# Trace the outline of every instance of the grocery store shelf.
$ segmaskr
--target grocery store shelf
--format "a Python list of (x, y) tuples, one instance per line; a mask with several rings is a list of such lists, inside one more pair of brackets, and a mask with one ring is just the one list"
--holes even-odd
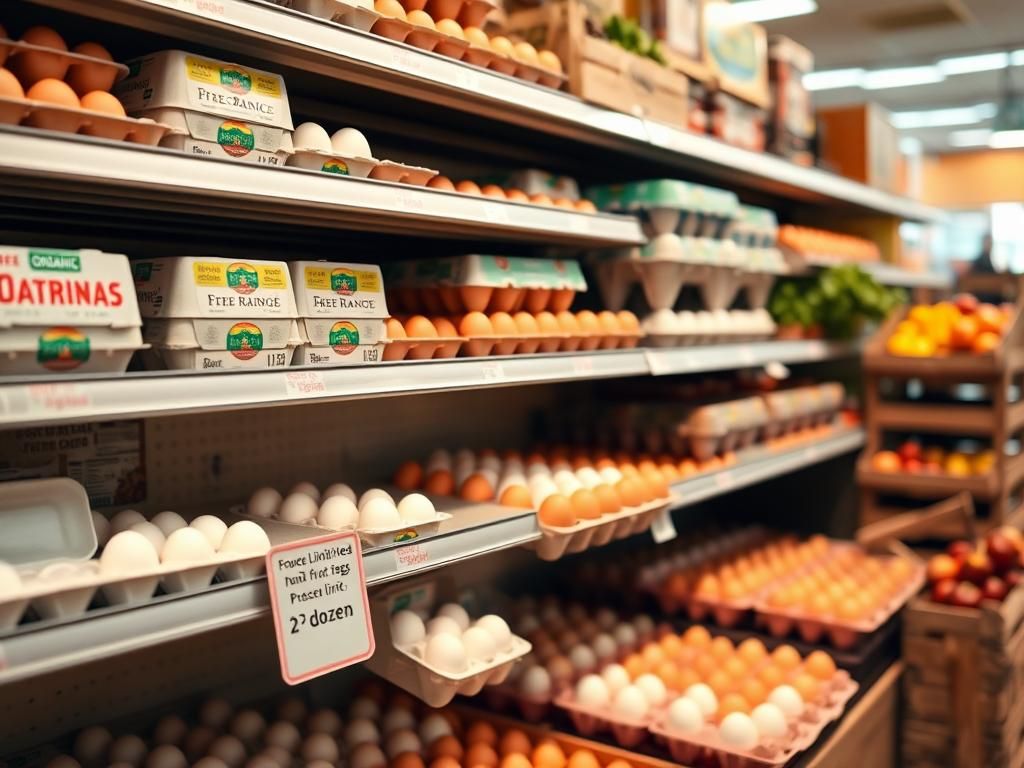
[(713, 182), (741, 186), (781, 197), (815, 202), (833, 207), (886, 214), (909, 220), (929, 221), (941, 219), (942, 213), (935, 208), (815, 169), (801, 167), (771, 155), (746, 151), (709, 138), (594, 106), (566, 94), (467, 65), (375, 36), (299, 14), (264, 2), (181, 0), (33, 0), (34, 2), (156, 33), (226, 50), (256, 64), (262, 62), (289, 67), (374, 88), (389, 95), (398, 95), (662, 163), (669, 168), (694, 172)]
[[(28, 623), (6, 637), (0, 636), (0, 685), (48, 672), (251, 620), (269, 612), (266, 579), (226, 583), (193, 595), (165, 595), (135, 607), (94, 609), (78, 620)], [(364, 552), (364, 565), (368, 585), (374, 585), (522, 544), (540, 538), (534, 512), (518, 510), (503, 518), (479, 519), (466, 507), (442, 526), (437, 535), (416, 541)], [(493, 516), (494, 506), (484, 508)]]
[(857, 355), (858, 345), (817, 341), (788, 341), (714, 345), (676, 349), (635, 349), (584, 353), (401, 362), (364, 367), (307, 369), (301, 368), (273, 371), (183, 372), (177, 371), (0, 380), (0, 427), (4, 428), (239, 409), (300, 402), (321, 402), (373, 397), (632, 376), (695, 373), (761, 365), (771, 362), (795, 364)]
[(793, 448), (775, 448), (759, 446), (739, 452), (737, 463), (727, 469), (697, 476), (672, 485), (672, 492), (680, 497), (680, 501), (674, 508), (678, 509), (811, 466), (859, 449), (865, 444), (865, 431), (860, 428), (838, 427), (832, 435), (823, 439), (809, 438), (807, 443)]
[[(955, 435), (990, 435), (996, 428), (996, 410), (993, 406), (950, 404), (935, 405), (915, 403), (881, 402), (874, 407), (873, 419), (881, 430), (890, 430), (917, 431)], [(1013, 413), (1019, 415), (1022, 411), (1015, 409)]]
[(645, 240), (635, 217), (585, 214), (555, 208), (481, 198), (420, 187), (339, 176), (291, 168), (267, 168), (254, 164), (194, 157), (179, 152), (121, 142), (117, 143), (29, 129), (5, 127), (0, 133), (0, 185), (16, 191), (19, 203), (29, 199), (101, 203), (124, 209), (170, 211), (197, 226), (201, 217), (265, 222), (396, 233), (592, 246), (638, 244)]

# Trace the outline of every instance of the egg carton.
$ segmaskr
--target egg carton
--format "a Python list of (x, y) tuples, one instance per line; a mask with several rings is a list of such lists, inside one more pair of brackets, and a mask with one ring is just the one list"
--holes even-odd
[(68, 133), (75, 133), (115, 141), (126, 141), (155, 147), (174, 130), (172, 126), (144, 118), (121, 117), (85, 109), (65, 107), (45, 102), (5, 97), (0, 97), (0, 124), (15, 125), (22, 124), (32, 127)]
[(841, 384), (830, 382), (823, 384), (777, 391), (762, 395), (770, 416), (769, 421), (765, 428), (765, 438), (771, 439), (789, 432), (813, 426), (826, 425), (834, 422), (840, 411), (845, 392)]
[[(103, 81), (96, 79), (91, 81), (89, 90), (109, 91), (117, 81), (122, 79), (129, 73), (129, 68), (123, 64), (70, 51), (52, 48), (14, 40), (7, 38), (0, 38), (0, 51), (6, 53), (7, 61), (3, 64), (14, 73), (26, 90), (37, 82), (27, 78), (21, 66), (25, 54), (38, 53), (44, 55), (48, 71), (44, 76), (63, 81), (71, 68), (77, 66), (89, 66), (93, 68), (94, 78), (102, 76)], [(85, 95), (85, 89), (78, 89), (84, 92), (76, 92), (79, 97)]]
[(651, 238), (666, 234), (690, 237), (722, 237), (725, 229), (741, 213), (738, 198), (733, 192), (673, 179), (655, 179), (595, 188), (587, 191), (587, 197), (594, 200), (601, 209), (616, 212), (628, 212), (638, 217), (646, 235)]
[[(917, 560), (914, 564), (914, 575), (903, 588), (891, 596), (889, 600), (872, 615), (857, 621), (850, 621), (813, 615), (801, 609), (790, 609), (771, 606), (763, 594), (754, 604), (756, 626), (765, 628), (772, 637), (781, 638), (789, 636), (795, 631), (803, 641), (814, 644), (821, 643), (826, 636), (832, 646), (840, 650), (847, 650), (856, 646), (877, 630), (902, 608), (904, 604), (921, 590), (926, 582), (925, 565)], [(783, 587), (790, 579), (778, 584)]]
[(691, 452), (698, 461), (707, 461), (716, 455), (750, 447), (762, 432), (770, 418), (768, 409), (760, 396), (740, 399), (701, 406), (693, 410), (684, 422), (677, 427), (677, 434), (688, 441)]
[(375, 654), (364, 663), (371, 671), (410, 693), (434, 708), (445, 706), (457, 695), (475, 696), (487, 686), (499, 685), (507, 679), (514, 665), (533, 649), (528, 640), (512, 634), (510, 648), (497, 654), (493, 660), (470, 659), (466, 670), (459, 673), (451, 673), (428, 663), (424, 657), (426, 641), (405, 645), (397, 645), (392, 641), (390, 631), (390, 618), (396, 605), (412, 608), (431, 608), (442, 601), (442, 595), (454, 602), (456, 596), (454, 585), (448, 580), (437, 582), (433, 579), (414, 583), (404, 582), (399, 586), (375, 595), (371, 601), (371, 616), (375, 638), (383, 638), (384, 642), (379, 642)]
[(517, 690), (507, 682), (499, 685), (488, 686), (482, 693), (488, 709), (492, 711), (507, 712), (516, 710), (525, 721), (532, 723), (548, 722), (552, 706), (552, 698), (543, 696), (529, 696)]
[(380, 162), (374, 158), (367, 158), (353, 157), (319, 151), (313, 149), (296, 147), (294, 151), (288, 158), (285, 164), (289, 167), (296, 167), (301, 169), (357, 178), (366, 178), (377, 168)]
[(397, 183), (402, 183), (417, 186), (425, 186), (434, 177), (438, 175), (438, 170), (398, 163), (390, 160), (382, 160), (370, 173), (369, 178), (376, 180)]
[(339, 0), (268, 0), (276, 5), (289, 8), (319, 18), (342, 24), (365, 32), (369, 31), (380, 16), (373, 8), (371, 3), (350, 3)]
[(536, 551), (538, 558), (547, 561), (555, 561), (566, 555), (581, 552), (591, 547), (603, 546), (614, 540), (622, 539), (648, 530), (657, 516), (680, 500), (671, 495), (668, 499), (659, 499), (590, 520), (580, 520), (574, 526), (563, 527), (540, 525), (542, 538), (525, 546)]
[(654, 740), (665, 746), (676, 761), (683, 764), (695, 764), (701, 755), (713, 754), (721, 768), (780, 768), (816, 742), (824, 729), (842, 715), (847, 705), (860, 687), (844, 670), (838, 670), (824, 691), (823, 698), (808, 706), (802, 715), (788, 722), (789, 730), (785, 735), (776, 739), (766, 739), (752, 749), (744, 750), (724, 743), (715, 727), (709, 723), (695, 733), (681, 735), (668, 727), (664, 710), (658, 713), (647, 728)]
[(464, 39), (457, 38), (426, 27), (414, 25), (405, 20), (394, 17), (382, 16), (374, 23), (371, 31), (375, 34), (397, 42), (405, 42), (416, 47), (431, 51), (440, 55), (460, 61), (469, 47), (469, 43)]
[(391, 339), (387, 342), (383, 354), (383, 361), (441, 359), (454, 359), (470, 339), (462, 336), (451, 337), (447, 336), (439, 337)]
[(491, 285), (453, 285), (437, 284), (429, 286), (400, 286), (394, 291), (388, 290), (395, 295), (395, 304), (408, 312), (423, 312), (429, 315), (460, 314), (474, 311), (489, 314), (497, 312), (514, 313), (520, 311), (535, 313), (546, 311), (554, 313), (568, 310), (575, 298), (578, 291), (574, 288), (553, 289)]
[(447, 19), (454, 19), (463, 27), (483, 27), (485, 18), (491, 11), (496, 9), (497, 5), (489, 0), (406, 0), (405, 6), (407, 11), (416, 10), (426, 10), (434, 20)]

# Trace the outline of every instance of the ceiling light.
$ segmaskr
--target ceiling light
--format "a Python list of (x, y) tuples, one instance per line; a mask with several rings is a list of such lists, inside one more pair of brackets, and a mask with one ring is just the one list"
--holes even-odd
[(818, 11), (816, 0), (741, 0), (730, 5), (733, 17), (739, 20), (747, 22), (760, 22), (809, 14)]
[(867, 90), (877, 90), (937, 83), (945, 79), (944, 74), (934, 65), (876, 70), (865, 72), (861, 86)]
[(970, 129), (951, 132), (948, 137), (948, 143), (954, 147), (964, 147), (987, 146), (992, 133), (990, 129)]
[(860, 68), (849, 68), (847, 69), (827, 70), (808, 73), (804, 76), (802, 81), (805, 88), (810, 91), (817, 91), (844, 88), (859, 87), (864, 75), (864, 70)]
[(989, 146), (996, 149), (1009, 148), (1024, 148), (1024, 128), (1015, 130), (1004, 130), (992, 133), (989, 142)]
[(1010, 54), (1010, 66), (1024, 66), (1024, 49), (1015, 51)]
[(901, 130), (975, 124), (993, 117), (997, 114), (997, 106), (993, 103), (983, 103), (970, 106), (920, 111), (893, 113), (890, 117), (890, 121), (893, 126)]
[(1013, 69), (1006, 67), (1003, 71), (1003, 98), (992, 125), (993, 131), (989, 141), (989, 146), (996, 149), (1024, 147), (1024, 96), (1015, 93), (1012, 78)]
[(1009, 54), (1005, 52), (995, 52), (975, 55), (947, 58), (937, 62), (937, 66), (944, 75), (955, 75), (1004, 69), (1008, 65), (1010, 58)]

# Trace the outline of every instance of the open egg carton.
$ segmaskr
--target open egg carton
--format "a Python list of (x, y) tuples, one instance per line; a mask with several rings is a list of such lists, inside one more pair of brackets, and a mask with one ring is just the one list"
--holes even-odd
[(296, 127), (292, 137), (293, 150), (286, 162), (288, 166), (337, 175), (409, 184), (416, 186), (426, 186), (431, 179), (438, 175), (438, 171), (430, 169), (374, 158), (368, 142), (364, 135), (356, 129), (349, 127), (342, 128), (329, 135), (323, 127), (316, 123), (306, 122)]
[[(270, 544), (262, 530), (249, 522), (230, 527), (212, 515), (201, 516), (190, 525), (175, 512), (161, 512), (150, 521), (134, 510), (121, 511), (110, 520), (91, 511), (85, 489), (69, 478), (4, 482), (0, 508), (7, 534), (0, 546), (0, 631), (14, 628), (30, 610), (41, 619), (68, 619), (84, 614), (100, 594), (105, 605), (139, 604), (148, 600), (160, 589), (167, 594), (196, 591), (208, 587), (218, 575), (224, 581), (257, 577), (264, 571), (264, 556)], [(28, 550), (23, 542), (32, 542), (37, 549)]]
[(566, 555), (578, 553), (589, 548), (603, 546), (612, 541), (630, 537), (648, 530), (657, 516), (679, 501), (677, 497), (670, 496), (630, 507), (625, 507), (617, 513), (605, 514), (595, 519), (581, 519), (571, 526), (540, 525), (543, 538), (529, 545), (541, 560), (554, 561)]
[[(26, 31), (24, 39), (17, 41), (0, 36), (0, 68), (0, 104), (0, 124), (28, 126), (57, 132), (74, 133), (116, 141), (125, 141), (154, 146), (174, 128), (169, 125), (144, 118), (138, 119), (127, 117), (121, 104), (109, 91), (128, 71), (128, 67), (113, 61), (103, 47), (95, 43), (84, 43), (69, 52), (56, 31), (43, 27), (34, 27)], [(30, 40), (39, 40), (47, 44), (36, 44)]]
[(840, 412), (845, 396), (845, 390), (841, 384), (834, 382), (780, 390), (762, 395), (767, 408), (769, 417), (764, 432), (766, 438), (771, 439), (782, 434), (809, 427), (825, 425), (833, 423)]
[(269, 0), (271, 3), (319, 18), (348, 26), (365, 32), (371, 29), (380, 16), (374, 9), (371, 0), (354, 0), (350, 2), (343, 0)]
[(404, 542), (435, 534), (444, 521), (451, 519), (452, 515), (436, 509), (434, 500), (420, 493), (407, 494), (396, 503), (391, 493), (382, 488), (371, 488), (358, 497), (351, 487), (343, 483), (334, 483), (321, 492), (314, 484), (305, 481), (296, 484), (284, 498), (274, 487), (264, 487), (256, 490), (245, 504), (232, 510), (235, 514), (257, 521), (268, 530), (274, 543), (315, 536), (337, 531), (356, 531), (365, 547), (377, 547)]
[(406, 582), (374, 595), (371, 601), (371, 614), (375, 635), (379, 640), (375, 654), (366, 664), (369, 669), (433, 707), (445, 706), (457, 695), (474, 696), (487, 686), (499, 685), (504, 682), (517, 662), (531, 651), (531, 643), (511, 632), (507, 623), (497, 614), (489, 614), (474, 620), (455, 599), (456, 590), (450, 580), (435, 577), (412, 583)]
[(683, 310), (678, 312), (668, 308), (654, 311), (640, 322), (644, 332), (646, 345), (654, 347), (673, 347), (717, 343), (726, 343), (767, 340), (775, 336), (777, 326), (766, 309), (698, 311)]

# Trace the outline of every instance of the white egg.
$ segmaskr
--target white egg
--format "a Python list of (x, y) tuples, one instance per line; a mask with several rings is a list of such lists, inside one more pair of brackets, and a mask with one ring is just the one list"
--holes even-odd
[(242, 555), (264, 555), (270, 548), (270, 543), (266, 533), (259, 525), (251, 521), (240, 521), (231, 525), (226, 531), (221, 543), (220, 551), (224, 553)]
[(622, 717), (634, 720), (638, 720), (646, 717), (650, 707), (647, 699), (642, 690), (634, 685), (627, 685), (615, 694), (612, 706), (614, 712)]
[(222, 698), (212, 698), (205, 701), (201, 707), (199, 713), (199, 720), (201, 724), (214, 729), (223, 730), (226, 726), (233, 712), (233, 707), (228, 701)]
[(500, 459), (495, 456), (484, 456), (479, 459), (478, 465), (480, 469), (485, 470), (499, 474), (502, 472), (502, 463)]
[(340, 756), (337, 744), (333, 737), (325, 733), (312, 733), (304, 741), (301, 748), (301, 757), (308, 764), (319, 761), (323, 761), (333, 766)]
[(436, 612), (437, 617), (447, 616), (456, 621), (462, 631), (464, 631), (469, 628), (471, 621), (469, 616), (465, 609), (460, 605), (456, 603), (445, 603)]
[(519, 679), (519, 689), (522, 694), (528, 697), (536, 699), (545, 698), (550, 696), (552, 689), (552, 681), (549, 673), (542, 665), (535, 665), (526, 670)]
[(625, 622), (620, 622), (614, 629), (612, 634), (621, 649), (629, 649), (634, 647), (638, 640), (637, 633), (634, 627), (630, 624)]
[(96, 534), (97, 542), (99, 548), (103, 547), (109, 539), (111, 532), (111, 525), (109, 519), (94, 510), (91, 514), (93, 526)]
[(335, 737), (340, 734), (343, 724), (341, 717), (332, 709), (325, 707), (312, 712), (307, 721), (306, 727), (307, 733), (325, 733), (333, 737)]
[(588, 646), (581, 643), (574, 646), (569, 653), (569, 658), (578, 675), (579, 674), (590, 672), (597, 668), (597, 657), (593, 650)]
[(333, 483), (324, 490), (322, 496), (321, 501), (338, 496), (346, 498), (354, 504), (357, 502), (357, 496), (353, 489), (348, 485), (344, 483)]
[(652, 618), (645, 614), (641, 614), (633, 618), (632, 624), (637, 633), (641, 637), (650, 637), (655, 632), (655, 624)]
[(343, 530), (355, 528), (358, 522), (358, 510), (354, 502), (342, 495), (337, 495), (324, 498), (316, 517), (316, 521), (319, 526), (335, 530)]
[(175, 531), (187, 527), (188, 524), (182, 516), (175, 512), (169, 510), (165, 510), (154, 516), (150, 521), (160, 529), (166, 537)]
[(355, 748), (348, 757), (347, 764), (349, 768), (385, 768), (388, 764), (387, 757), (377, 745), (364, 743)]
[(522, 473), (510, 473), (503, 476), (500, 480), (497, 488), (496, 497), (500, 498), (508, 487), (513, 486), (519, 486), (528, 487), (528, 482)]
[(643, 693), (649, 704), (653, 707), (661, 706), (667, 700), (667, 691), (664, 683), (660, 677), (650, 673), (646, 673), (637, 677), (633, 684), (636, 687)]
[(159, 558), (156, 551), (148, 539), (134, 531), (126, 530), (113, 535), (100, 557), (99, 568), (101, 574), (106, 575), (117, 574), (128, 575), (155, 572), (159, 566)]
[(599, 471), (601, 477), (605, 484), (614, 485), (618, 483), (623, 477), (621, 471), (614, 467), (605, 467)]
[(576, 472), (576, 476), (586, 489), (592, 489), (604, 482), (598, 471), (591, 467), (583, 467)]
[(339, 129), (332, 135), (331, 140), (333, 151), (345, 157), (362, 158), (373, 158), (370, 147), (364, 135), (359, 131), (350, 127)]
[(718, 706), (718, 702), (717, 697), (712, 689), (707, 685), (703, 683), (696, 683), (687, 688), (684, 694), (686, 698), (691, 699), (700, 709), (705, 718), (710, 718), (717, 712)]
[(388, 757), (393, 760), (399, 755), (406, 752), (420, 753), (422, 749), (421, 741), (414, 730), (407, 728), (392, 731), (385, 740), (384, 750)]
[(443, 716), (435, 713), (431, 713), (424, 717), (419, 726), (418, 732), (420, 739), (423, 744), (428, 746), (438, 739), (448, 735), (452, 735), (452, 730), (450, 722)]
[(375, 723), (368, 719), (362, 718), (358, 718), (350, 721), (346, 727), (344, 733), (344, 740), (347, 746), (350, 751), (359, 745), (365, 743), (378, 744), (381, 738), (380, 733)]
[(296, 524), (305, 524), (315, 519), (318, 511), (318, 502), (309, 495), (302, 492), (294, 492), (285, 497), (279, 509), (278, 517), (284, 522)]
[(183, 752), (177, 746), (164, 744), (156, 747), (153, 751), (149, 753), (145, 762), (145, 768), (189, 768), (189, 764)]
[(440, 634), (449, 634), (457, 637), (461, 637), (462, 629), (458, 622), (450, 616), (437, 616), (426, 622), (426, 630), (428, 637)]
[(585, 707), (598, 708), (607, 706), (611, 700), (611, 693), (607, 684), (603, 678), (596, 674), (586, 674), (576, 683), (575, 694), (576, 701)]
[(439, 449), (432, 452), (428, 458), (425, 467), (425, 474), (429, 474), (434, 471), (439, 470), (444, 470), (451, 471), (453, 466), (451, 454), (447, 450)]
[(110, 520), (110, 534), (111, 536), (129, 529), (133, 524), (141, 522), (146, 522), (146, 518), (136, 510), (129, 509), (123, 510), (115, 514)]
[(315, 503), (319, 504), (321, 499), (321, 495), (319, 490), (316, 485), (308, 481), (300, 481), (293, 486), (289, 492), (289, 495), (300, 494), (304, 494), (310, 497)]
[[(90, 726), (80, 731), (75, 738), (73, 746), (73, 752), (76, 758), (87, 768), (98, 768), (102, 763), (108, 751), (113, 738), (109, 730), (101, 726)], [(0, 593), (2, 593), (2, 587), (0, 587)]]
[(287, 721), (277, 721), (268, 727), (264, 737), (264, 741), (267, 746), (276, 746), (293, 753), (298, 747), (302, 740), (301, 734), (298, 728), (294, 723)]
[(153, 736), (153, 743), (156, 745), (172, 745), (177, 746), (182, 744), (188, 732), (188, 725), (182, 718), (176, 715), (168, 715), (161, 718), (157, 723), (154, 729)]
[(516, 626), (517, 633), (522, 636), (527, 636), (531, 634), (535, 631), (540, 628), (540, 623), (537, 617), (533, 615), (527, 615), (529, 616), (524, 616), (517, 621)]
[(623, 688), (630, 684), (631, 679), (626, 669), (621, 664), (609, 664), (602, 672), (602, 677), (608, 686), (610, 693), (614, 696)]
[(409, 610), (402, 610), (397, 612), (391, 617), (390, 624), (392, 642), (398, 646), (408, 646), (419, 642), (426, 637), (426, 629), (424, 623), (418, 615)]
[(456, 465), (452, 473), (453, 475), (453, 480), (456, 488), (460, 488), (472, 475), (476, 473), (474, 468), (472, 466), (464, 465)]
[(464, 448), (455, 452), (453, 459), (454, 466), (463, 465), (468, 465), (475, 468), (477, 464), (477, 455), (471, 450)]
[(318, 124), (310, 122), (305, 122), (295, 127), (292, 137), (292, 143), (295, 150), (302, 150), (326, 153), (332, 152), (331, 139), (324, 128)]
[(572, 494), (584, 487), (582, 483), (574, 476), (568, 477), (564, 474), (561, 480), (555, 482), (560, 493), (568, 498), (572, 496)]
[(796, 689), (788, 685), (780, 685), (771, 692), (768, 698), (769, 701), (779, 707), (788, 718), (797, 717), (803, 713), (804, 709), (804, 701)]
[(694, 312), (687, 310), (682, 310), (677, 315), (677, 326), (680, 333), (692, 334), (696, 328), (696, 318)]
[(475, 473), (481, 476), (485, 480), (491, 488), (497, 487), (499, 478), (498, 473), (488, 469), (477, 469)]
[(676, 314), (672, 309), (667, 308), (658, 310), (644, 318), (642, 322), (642, 329), (646, 332), (656, 334), (671, 334), (679, 332), (678, 321)]
[(781, 738), (787, 731), (786, 717), (780, 707), (770, 702), (765, 702), (755, 707), (751, 715), (760, 735), (770, 738)]
[(679, 697), (669, 704), (667, 716), (667, 723), (669, 730), (679, 733), (689, 734), (700, 730), (704, 724), (704, 716), (700, 708), (694, 700), (686, 697)]
[(166, 537), (164, 533), (154, 524), (147, 521), (133, 523), (127, 530), (139, 533), (147, 539), (158, 554), (162, 551)]
[(756, 725), (749, 715), (741, 712), (732, 712), (723, 719), (719, 727), (719, 735), (723, 742), (728, 745), (743, 750), (749, 750), (757, 745), (759, 737)]
[(215, 551), (219, 549), (227, 529), (226, 523), (218, 517), (211, 515), (201, 515), (193, 520), (189, 526), (203, 534), (211, 546)]
[(246, 510), (248, 514), (255, 517), (268, 518), (276, 515), (282, 501), (282, 496), (277, 490), (271, 487), (263, 487), (254, 492), (250, 498), (247, 504)]
[(472, 660), (476, 660), (486, 663), (492, 662), (497, 654), (497, 648), (493, 636), (485, 629), (473, 626), (464, 631), (461, 638), (468, 657)]
[[(365, 719), (375, 721), (380, 717), (381, 713), (378, 703), (373, 699), (367, 696), (360, 696), (353, 701), (350, 706), (348, 712), (349, 719)], [(418, 617), (422, 624), (422, 618)]]
[(433, 521), (437, 516), (436, 510), (430, 499), (420, 493), (413, 493), (405, 496), (397, 505), (398, 514), (405, 523), (411, 525)]
[(539, 477), (550, 479), (552, 479), (552, 473), (550, 469), (546, 464), (534, 463), (529, 466), (526, 471), (526, 475), (529, 480)]
[(498, 652), (505, 653), (511, 651), (513, 644), (513, 639), (511, 631), (508, 625), (503, 618), (494, 614), (488, 614), (478, 619), (473, 625), (485, 630), (491, 635), (494, 641)]
[(135, 766), (141, 766), (148, 752), (145, 742), (138, 736), (134, 734), (127, 734), (119, 737), (111, 743), (108, 757), (109, 763), (125, 763)]
[(165, 542), (161, 555), (161, 561), (166, 564), (193, 563), (208, 562), (214, 559), (215, 552), (209, 541), (203, 533), (191, 527), (185, 527), (172, 532)]
[(428, 638), (424, 656), (427, 663), (442, 673), (457, 674), (464, 672), (468, 667), (468, 660), (466, 652), (460, 637), (446, 633), (439, 633)]
[(360, 506), (359, 529), (365, 531), (391, 531), (402, 527), (402, 522), (394, 503), (387, 498), (378, 498), (371, 499)]
[(618, 645), (612, 636), (606, 633), (600, 633), (591, 640), (591, 647), (597, 657), (599, 662), (604, 662), (609, 661), (618, 655)]

